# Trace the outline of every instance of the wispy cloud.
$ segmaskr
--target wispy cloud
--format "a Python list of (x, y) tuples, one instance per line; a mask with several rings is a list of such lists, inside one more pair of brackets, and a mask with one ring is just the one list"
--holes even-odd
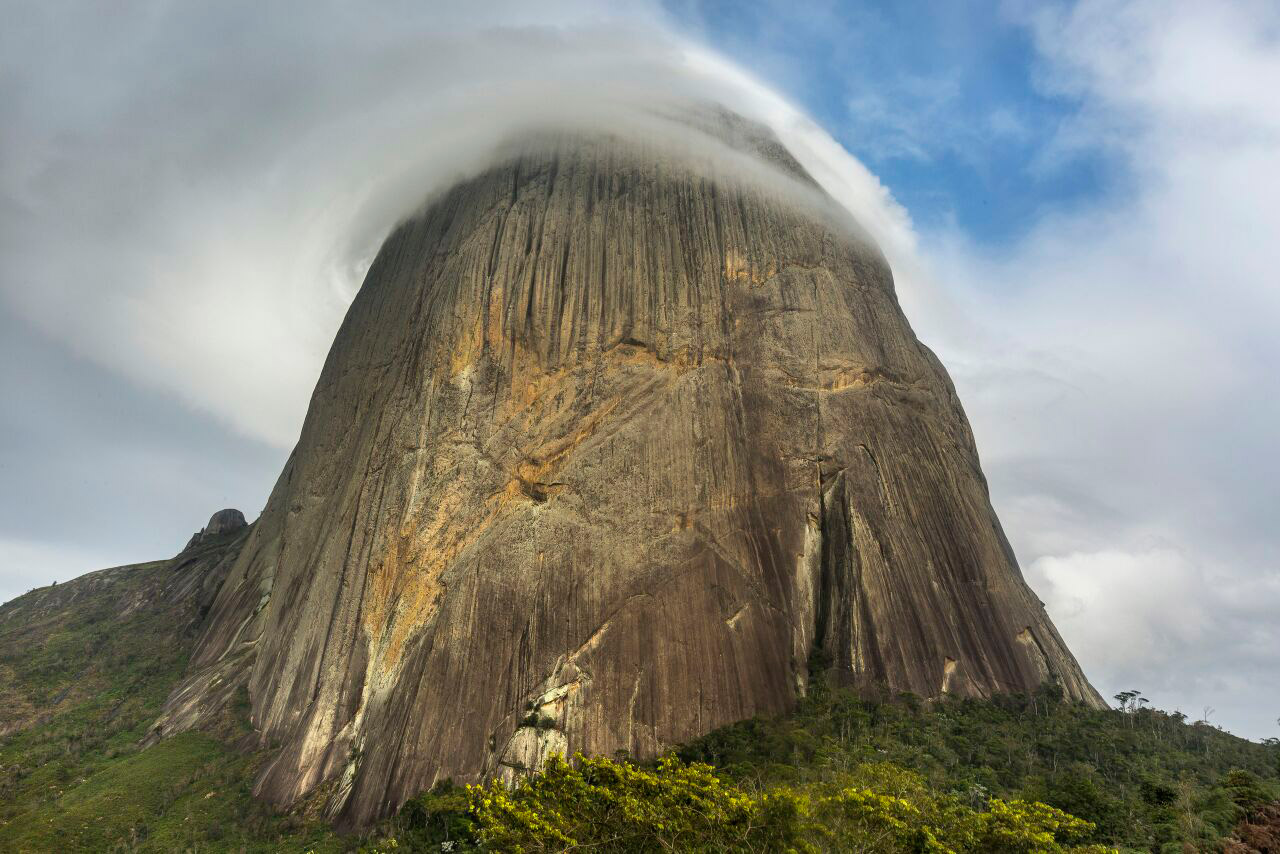
[[(674, 31), (661, 11), (637, 3), (619, 7), (574, 0), (550, 4), (495, 3), (467, 9), (407, 2), (357, 8), (343, 2), (183, 5), (137, 0), (98, 10), (34, 3), (10, 5), (0, 39), (0, 298), (0, 444), (0, 538), (144, 560), (174, 549), (217, 508), (235, 503), (253, 515), (295, 440), (325, 352), (373, 254), (394, 223), (438, 188), (484, 165), (510, 134), (543, 123), (597, 121), (610, 126), (675, 97), (722, 101), (773, 123), (817, 169), (832, 161), (831, 187), (886, 247), (909, 247), (913, 236), (908, 218), (875, 177), (793, 107), (739, 68)], [(0, 598), (25, 590), (27, 572), (0, 563)]]
[[(533, 124), (609, 118), (681, 97), (722, 100), (791, 125), (792, 109), (748, 75), (663, 26), (661, 14), (642, 5), (619, 10), (583, 1), (528, 7), (512, 2), (473, 12), (429, 10), (419, 4), (393, 5), (371, 14), (344, 4), (224, 4), (196, 9), (140, 2), (97, 12), (31, 4), (1, 36), (7, 79), (5, 169), (0, 174), (0, 296), (11, 310), (82, 355), (138, 381), (164, 389), (254, 438), (291, 445), (325, 351), (372, 255), (391, 226), (436, 188), (480, 166), (511, 133)], [(876, 228), (892, 203), (864, 169), (868, 226)]]

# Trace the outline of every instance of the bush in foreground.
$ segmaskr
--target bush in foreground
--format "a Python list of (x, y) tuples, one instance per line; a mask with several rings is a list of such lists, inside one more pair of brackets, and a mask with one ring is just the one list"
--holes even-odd
[(409, 811), (418, 818), (403, 839), (385, 838), (373, 850), (425, 848), (429, 841), (439, 851), (439, 835), (422, 831), (452, 827), (452, 837), (444, 850), (462, 851), (478, 844), (487, 850), (527, 854), (583, 849), (595, 852), (865, 852), (871, 854), (974, 852), (986, 854), (1099, 854), (1112, 850), (1099, 846), (1072, 847), (1071, 843), (1093, 831), (1093, 825), (1043, 803), (992, 799), (982, 811), (973, 809), (951, 796), (934, 793), (913, 772), (883, 763), (819, 783), (775, 786), (757, 793), (721, 780), (710, 766), (666, 756), (654, 768), (577, 755), (572, 762), (552, 756), (542, 771), (509, 788), (497, 782), (465, 789), (465, 807), (458, 799), (461, 790), (438, 791), (419, 800)]

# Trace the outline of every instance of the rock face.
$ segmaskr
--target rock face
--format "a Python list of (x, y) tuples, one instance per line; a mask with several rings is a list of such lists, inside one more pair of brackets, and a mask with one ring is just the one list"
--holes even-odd
[(1052, 677), (1072, 699), (1101, 704), (1020, 573), (992, 509), (970, 430), (944, 368), (907, 326), (885, 260), (821, 195), (775, 140), (731, 122), (715, 135), (781, 173), (767, 180), (731, 174), (731, 158), (594, 135), (562, 135), (455, 187), (389, 236), (341, 327), (314, 394), (298, 444), (217, 599), (187, 680), (170, 699), (159, 733), (198, 725), (220, 697), (247, 683), (261, 742), (281, 747), (258, 781), (258, 792), (280, 805), (316, 797), (345, 825), (363, 825), (445, 776), (461, 782), (536, 766), (549, 750), (645, 755), (738, 719), (787, 710), (805, 689), (812, 652), (820, 650), (838, 681), (933, 696), (1027, 690)]
[(210, 539), (219, 538), (247, 527), (247, 523), (242, 512), (236, 509), (223, 509), (214, 513), (205, 527), (195, 533), (185, 548), (189, 549), (200, 543)]
[(236, 531), (247, 526), (245, 518), (241, 511), (234, 509), (224, 509), (213, 514), (203, 531), (204, 536), (219, 536)]

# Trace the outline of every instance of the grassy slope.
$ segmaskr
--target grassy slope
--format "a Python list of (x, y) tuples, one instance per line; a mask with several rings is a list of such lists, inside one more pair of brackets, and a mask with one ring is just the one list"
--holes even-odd
[(188, 734), (143, 751), (137, 747), (187, 663), (196, 628), (190, 603), (165, 603), (159, 592), (177, 564), (174, 560), (105, 570), (57, 587), (41, 588), (0, 607), (0, 732), (8, 732), (0, 738), (0, 850), (41, 852), (131, 850), (178, 851), (241, 850), (346, 850), (325, 827), (292, 818), (273, 816), (249, 796), (255, 758), (235, 752), (208, 735)]
[(98, 766), (84, 779), (58, 789), (56, 795), (32, 804), (0, 830), (0, 848), (17, 851), (107, 851), (112, 849), (151, 851), (344, 851), (347, 847), (324, 826), (272, 814), (251, 798), (252, 759), (227, 749), (220, 741), (206, 735), (186, 733), (143, 751), (126, 752)]

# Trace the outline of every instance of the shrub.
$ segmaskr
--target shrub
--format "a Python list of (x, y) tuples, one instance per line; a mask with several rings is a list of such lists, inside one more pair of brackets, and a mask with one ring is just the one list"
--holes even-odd
[(518, 852), (546, 852), (586, 845), (599, 852), (624, 852), (650, 850), (716, 851), (732, 850), (748, 840), (758, 847), (769, 847), (765, 817), (788, 812), (789, 805), (753, 799), (719, 780), (708, 765), (683, 763), (672, 757), (661, 760), (656, 769), (648, 770), (602, 758), (590, 760), (577, 755), (574, 766), (558, 756), (552, 756), (541, 774), (526, 778), (510, 789), (495, 781), (487, 786), (469, 787), (471, 813), (476, 821), (479, 838), (495, 850)]
[[(952, 796), (934, 793), (918, 775), (885, 763), (872, 764), (828, 781), (799, 786), (777, 785), (756, 795), (721, 780), (710, 766), (667, 757), (651, 769), (620, 762), (575, 756), (572, 764), (554, 755), (540, 774), (523, 779), (510, 789), (498, 782), (467, 788), (478, 839), (492, 850), (525, 854), (585, 848), (600, 852), (665, 851), (711, 852), (782, 851), (799, 852), (858, 851), (867, 854), (1058, 854), (1108, 851), (1102, 847), (1072, 848), (1061, 844), (1088, 835), (1094, 825), (1039, 802), (991, 800), (989, 811), (975, 812)], [(873, 782), (877, 789), (859, 785), (859, 781)]]

